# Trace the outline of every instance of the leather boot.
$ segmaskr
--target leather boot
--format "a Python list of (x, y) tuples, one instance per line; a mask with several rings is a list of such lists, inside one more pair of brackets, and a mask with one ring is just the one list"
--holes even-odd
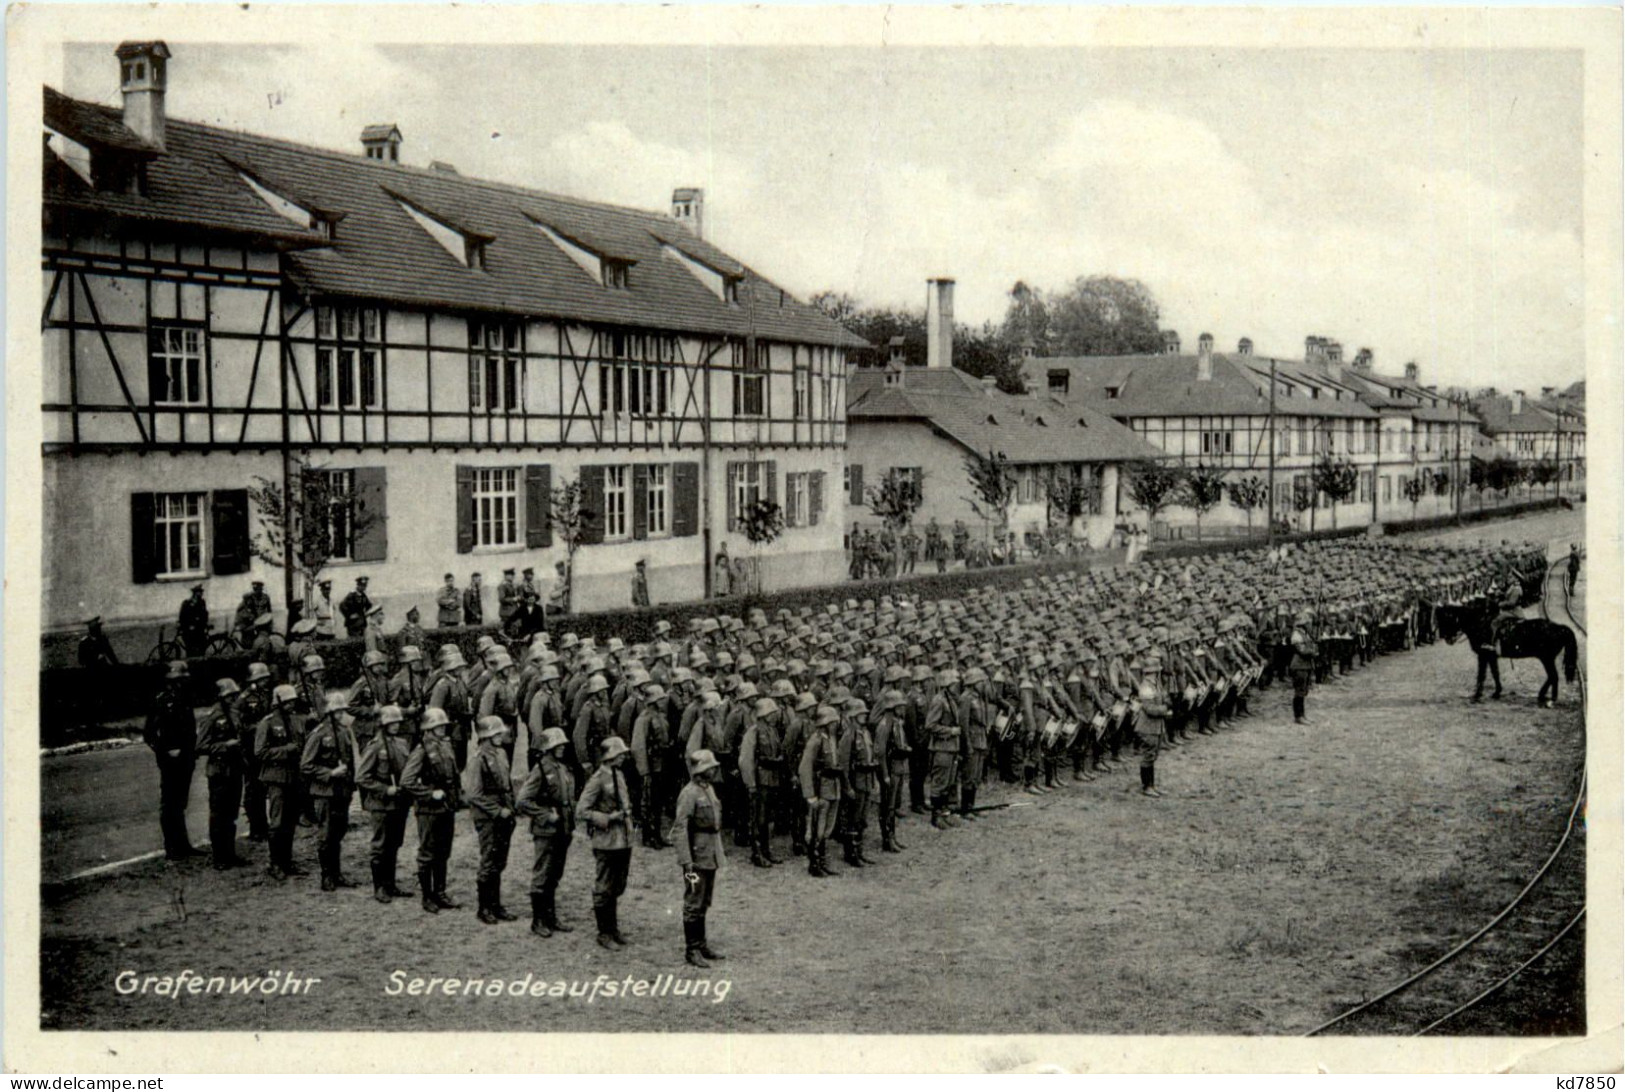
[(499, 874), (490, 881), (490, 896), (491, 910), (500, 921), (515, 921), (520, 919), (514, 914), (505, 907), (501, 900), (501, 878)]
[(708, 960), (713, 961), (721, 961), (725, 959), (724, 955), (710, 946), (707, 935), (707, 922), (702, 919), (696, 923), (696, 930), (698, 938), (700, 954)]
[(500, 920), (493, 911), (489, 880), (477, 880), (476, 885), (477, 902), (478, 908), (476, 917), (481, 923), (489, 925), (498, 924)]
[(617, 950), (617, 945), (611, 934), (607, 908), (594, 906), (594, 913), (598, 930), (596, 941), (600, 947), (613, 951)]
[(556, 893), (549, 891), (545, 897), (544, 912), (544, 922), (554, 933), (565, 933), (574, 932), (573, 927), (560, 922), (556, 908)]
[(896, 853), (900, 852), (900, 848), (891, 834), (885, 834), (882, 838), (881, 851), (887, 853)]
[(378, 903), (387, 904), (392, 901), (392, 895), (389, 889), (390, 885), (384, 880), (381, 868), (375, 864), (371, 868), (374, 892), (373, 896)]
[(424, 911), (434, 914), (438, 913), (440, 909), (439, 905), (434, 896), (433, 872), (431, 868), (423, 868), (418, 871), (418, 878), (422, 893), (421, 904)]
[(818, 864), (821, 876), (834, 877), (841, 874), (830, 868), (829, 863), (828, 838), (824, 838), (819, 841), (817, 850)]
[(710, 966), (704, 958), (700, 948), (701, 942), (698, 935), (697, 923), (685, 921), (683, 925), (685, 938), (685, 960), (689, 965), (704, 969)]
[(631, 942), (620, 932), (618, 921), (618, 904), (607, 908), (607, 919), (610, 926), (610, 935), (615, 944), (621, 947), (626, 947)]
[(553, 932), (546, 921), (546, 901), (544, 896), (533, 893), (530, 897), (532, 912), (530, 928), (531, 933), (543, 938), (551, 937)]
[(808, 874), (816, 878), (822, 878), (827, 874), (820, 868), (819, 855), (816, 843), (810, 843), (806, 848), (806, 856), (808, 864)]
[(446, 893), (447, 877), (447, 865), (444, 861), (433, 866), (434, 899), (441, 909), (460, 909), (463, 905), (450, 898)]

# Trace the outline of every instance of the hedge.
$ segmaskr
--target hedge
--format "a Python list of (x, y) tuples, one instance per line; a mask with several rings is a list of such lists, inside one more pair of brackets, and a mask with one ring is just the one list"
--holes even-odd
[[(1508, 505), (1403, 521), (1390, 521), (1383, 524), (1385, 533), (1390, 535), (1435, 530), (1517, 516), (1561, 507), (1566, 503), (1575, 503), (1569, 498), (1545, 498)], [(1578, 498), (1579, 504), (1584, 502), (1583, 495)]]
[[(1143, 556), (1154, 560), (1223, 554), (1268, 548), (1269, 541), (1263, 537), (1204, 540), (1176, 540), (1150, 545)], [(1323, 529), (1310, 532), (1298, 532), (1277, 535), (1274, 540), (1275, 544), (1330, 540), (1361, 536), (1369, 533), (1367, 524), (1352, 527)]]
[[(770, 615), (782, 608), (796, 611), (803, 606), (821, 609), (830, 603), (903, 595), (937, 598), (953, 597), (976, 587), (1007, 587), (1047, 574), (1084, 571), (1123, 562), (1123, 550), (1106, 550), (1071, 558), (981, 569), (970, 569), (776, 591), (768, 593), (569, 615), (551, 621), (548, 628), (555, 638), (568, 631), (590, 636), (602, 643), (615, 636), (630, 644), (655, 640), (657, 620), (670, 620), (675, 631), (685, 631), (691, 618), (724, 614), (744, 616), (757, 607)], [(42, 669), (40, 685), (42, 746), (58, 746), (82, 737), (87, 720), (97, 723), (144, 716), (167, 673), (166, 666), (130, 663), (99, 669), (60, 667)], [(216, 680), (229, 676), (241, 682), (252, 655), (189, 659), (193, 705), (208, 706), (217, 699)], [(329, 686), (348, 686), (360, 673), (364, 642), (353, 637), (319, 643), (316, 648), (325, 661)], [(426, 631), (425, 655), (432, 659), (442, 644), (456, 644), (471, 662), (480, 637), (498, 632), (497, 624), (474, 627), (451, 627)], [(396, 637), (386, 636), (385, 646), (395, 652)]]

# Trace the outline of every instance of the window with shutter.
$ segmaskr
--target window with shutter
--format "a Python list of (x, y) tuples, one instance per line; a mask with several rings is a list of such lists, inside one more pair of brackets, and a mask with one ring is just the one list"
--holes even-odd
[(246, 489), (214, 491), (211, 498), (212, 536), (212, 572), (217, 576), (241, 574), (249, 570), (250, 542), (248, 515), (248, 494)]
[(387, 555), (386, 470), (381, 467), (358, 468), (353, 471), (353, 531), (352, 558), (357, 561), (383, 561)]
[(730, 532), (738, 530), (739, 508), (737, 494), (741, 463), (729, 461), (726, 465), (725, 485), (726, 507), (726, 529)]
[(862, 505), (864, 501), (863, 468), (861, 464), (849, 464), (847, 468), (849, 475), (850, 490), (849, 503), (856, 505)]
[(632, 538), (639, 540), (647, 538), (649, 531), (648, 487), (649, 475), (649, 466), (636, 463), (632, 468)]
[(765, 497), (771, 503), (777, 504), (779, 499), (777, 465), (776, 461), (768, 460), (765, 465), (766, 484)]
[(816, 526), (820, 523), (823, 512), (823, 507), (825, 471), (816, 471), (811, 474), (810, 491), (810, 524)]

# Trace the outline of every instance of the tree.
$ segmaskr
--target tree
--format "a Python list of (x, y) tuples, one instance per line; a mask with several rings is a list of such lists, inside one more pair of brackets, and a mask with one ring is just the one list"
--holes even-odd
[(1226, 484), (1226, 489), (1232, 504), (1243, 511), (1246, 517), (1249, 533), (1251, 532), (1253, 513), (1255, 509), (1268, 506), (1268, 484), (1256, 474), (1247, 477), (1231, 481)]
[(962, 325), (956, 327), (953, 361), (955, 368), (977, 378), (993, 376), (1000, 391), (1012, 394), (1023, 394), (1026, 389), (1016, 348), (1000, 329), (985, 322), (981, 328), (975, 329)]
[(1416, 475), (1401, 478), (1400, 485), (1402, 495), (1412, 504), (1412, 519), (1415, 520), (1417, 506), (1422, 497), (1426, 495), (1429, 490), (1429, 482), (1423, 477), (1428, 471), (1420, 471)]
[(1045, 482), (1049, 522), (1054, 523), (1058, 518), (1070, 528), (1072, 521), (1083, 516), (1092, 508), (1094, 501), (1094, 488), (1090, 478), (1081, 467), (1074, 469), (1059, 467)]
[(1530, 483), (1535, 486), (1544, 487), (1556, 481), (1560, 472), (1556, 462), (1548, 458), (1543, 458), (1527, 468), (1527, 476)]
[(1160, 307), (1148, 287), (1138, 280), (1099, 275), (1079, 278), (1068, 287), (1044, 300), (1052, 346), (1063, 355), (1118, 355), (1159, 352), (1161, 348)]
[(751, 547), (752, 555), (752, 589), (755, 594), (761, 594), (760, 556), (763, 547), (775, 541), (782, 533), (785, 526), (782, 508), (777, 502), (762, 498), (746, 506), (739, 516), (739, 525)]
[(1002, 537), (1006, 530), (1010, 507), (1015, 498), (1016, 486), (1016, 471), (1003, 453), (991, 451), (984, 457), (980, 452), (969, 451), (964, 458), (965, 471), (974, 496), (966, 499), (975, 513), (984, 523), (984, 538), (988, 524), (997, 523)]
[(1522, 467), (1505, 454), (1497, 454), (1489, 461), (1484, 471), (1484, 480), (1488, 487), (1501, 494), (1504, 500), (1508, 491), (1518, 484), (1522, 477)]
[(1203, 467), (1199, 464), (1186, 474), (1179, 496), (1181, 504), (1195, 512), (1197, 528), (1197, 539), (1201, 540), (1201, 521), (1203, 516), (1223, 500), (1225, 493), (1225, 474), (1223, 470)]
[[(870, 343), (872, 348), (862, 355), (870, 366), (881, 366), (889, 361), (892, 351), (891, 340), (900, 337), (903, 359), (908, 367), (924, 367), (928, 357), (928, 334), (923, 310), (866, 307), (849, 294), (826, 290), (813, 295), (811, 302), (827, 315)], [(986, 321), (979, 329), (962, 324), (956, 326), (953, 359), (955, 368), (975, 377), (994, 376), (999, 388), (1007, 393), (1018, 394), (1026, 392), (1016, 352), (1002, 329)]]
[(1435, 497), (1445, 497), (1451, 494), (1452, 486), (1451, 477), (1448, 471), (1440, 469), (1431, 472), (1431, 488)]
[(1018, 349), (1025, 343), (1030, 342), (1039, 354), (1047, 353), (1051, 336), (1049, 309), (1044, 292), (1018, 280), (1008, 294), (1009, 298), (1002, 329), (1005, 340)]
[(1469, 484), (1478, 497), (1480, 507), (1482, 507), (1482, 494), (1489, 482), (1489, 464), (1477, 456), (1471, 456), (1469, 466)]
[(832, 290), (824, 290), (813, 295), (810, 300), (810, 304), (838, 323), (846, 325), (856, 317), (860, 309), (858, 302), (850, 294), (836, 292)]
[[(289, 560), (288, 544), (292, 542), (292, 568), (300, 580), (299, 604), (309, 603), (323, 571), (338, 551), (348, 555), (355, 541), (377, 525), (380, 516), (367, 510), (362, 500), (336, 487), (333, 475), (325, 466), (313, 465), (305, 454), (292, 456), (289, 464), (286, 496), (281, 482), (258, 476), (247, 490), (260, 530), (250, 541), (251, 554), (279, 569)], [(289, 604), (291, 623), (295, 605)]]
[(1148, 522), (1155, 520), (1162, 510), (1177, 502), (1186, 473), (1185, 468), (1178, 464), (1146, 460), (1130, 464), (1124, 468), (1128, 476), (1129, 494), (1136, 504), (1147, 513)]
[(865, 490), (865, 499), (872, 513), (887, 527), (896, 532), (902, 530), (910, 524), (923, 499), (922, 483), (917, 483), (911, 474), (900, 474), (894, 469), (885, 474), (877, 484), (869, 485)]
[(562, 540), (566, 548), (565, 595), (564, 599), (566, 612), (574, 612), (573, 593), (574, 589), (573, 572), (574, 558), (586, 531), (595, 525), (601, 514), (584, 506), (584, 491), (579, 477), (551, 488), (549, 502), (552, 531)]
[(1330, 500), (1333, 528), (1337, 527), (1336, 506), (1354, 496), (1358, 488), (1358, 471), (1349, 459), (1335, 459), (1328, 453), (1323, 453), (1317, 461), (1312, 473), (1315, 489)]
[(1313, 486), (1312, 480), (1295, 480), (1292, 495), (1292, 503), (1294, 510), (1300, 517), (1305, 510), (1310, 513), (1310, 530), (1314, 531), (1314, 512), (1318, 496), (1318, 492)]

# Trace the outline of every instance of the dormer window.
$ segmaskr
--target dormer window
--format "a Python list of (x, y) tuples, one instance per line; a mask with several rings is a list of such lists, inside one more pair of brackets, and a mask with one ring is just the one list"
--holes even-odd
[(484, 269), (486, 260), (486, 245), (491, 241), (490, 237), (454, 227), (404, 199), (392, 194), (402, 209), (432, 238), (450, 255), (462, 265), (472, 269)]
[(1121, 388), (1117, 386), (1109, 386), (1105, 388), (1105, 395), (1108, 400), (1115, 400), (1119, 398)]
[(1052, 394), (1066, 394), (1069, 390), (1070, 373), (1062, 369), (1049, 370), (1047, 375), (1048, 389)]
[(605, 287), (619, 289), (626, 289), (630, 287), (630, 265), (626, 262), (606, 258), (601, 260), (600, 280)]
[(335, 235), (334, 219), (319, 214), (296, 201), (275, 191), (244, 171), (239, 171), (239, 177), (252, 191), (274, 211), (299, 227), (317, 231), (331, 240)]

